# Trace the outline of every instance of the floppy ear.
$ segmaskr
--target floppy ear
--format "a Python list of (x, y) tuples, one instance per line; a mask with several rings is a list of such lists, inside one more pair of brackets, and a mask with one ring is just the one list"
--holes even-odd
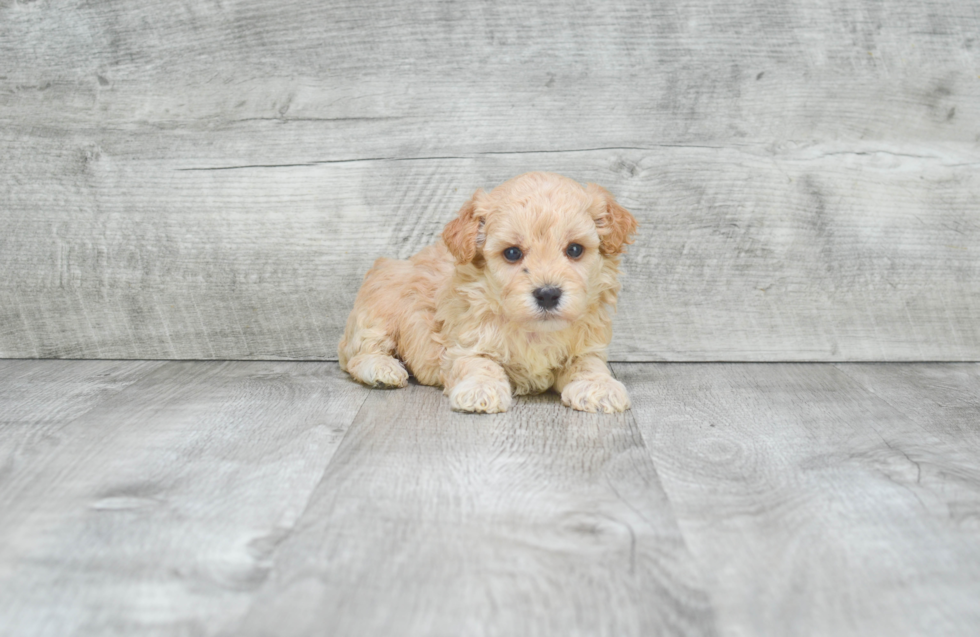
[(589, 183), (586, 190), (593, 196), (593, 202), (591, 210), (600, 238), (600, 252), (606, 256), (619, 254), (623, 252), (624, 245), (632, 243), (632, 235), (636, 232), (638, 224), (633, 215), (623, 208), (607, 190), (595, 184)]
[(449, 222), (445, 227), (442, 236), (444, 242), (459, 264), (472, 262), (475, 257), (478, 249), (483, 243), (482, 230), (485, 220), (479, 206), (485, 194), (483, 190), (477, 190), (471, 199), (459, 210), (457, 218)]

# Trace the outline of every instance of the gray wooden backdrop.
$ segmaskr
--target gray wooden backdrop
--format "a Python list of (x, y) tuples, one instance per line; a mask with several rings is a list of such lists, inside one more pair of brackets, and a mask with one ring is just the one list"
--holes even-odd
[(331, 359), (361, 277), (377, 255), (406, 257), (433, 240), (471, 192), (527, 170), (550, 170), (606, 186), (642, 221), (641, 232), (625, 263), (624, 288), (611, 356), (615, 360), (980, 360), (980, 4), (973, 0), (814, 0), (561, 2), (236, 0), (164, 2), (147, 0), (0, 0), (0, 357)]

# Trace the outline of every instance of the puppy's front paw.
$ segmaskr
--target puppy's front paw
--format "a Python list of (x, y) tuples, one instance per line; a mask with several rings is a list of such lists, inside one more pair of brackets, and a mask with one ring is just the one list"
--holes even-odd
[(621, 412), (629, 409), (631, 405), (628, 393), (624, 385), (613, 377), (573, 381), (564, 387), (561, 398), (564, 405), (580, 411), (606, 413), (612, 413)]
[(460, 381), (449, 392), (450, 405), (453, 410), (468, 412), (491, 413), (498, 413), (506, 411), (510, 406), (512, 399), (511, 389), (508, 383), (490, 379), (468, 378)]
[(398, 388), (407, 386), (408, 373), (400, 361), (391, 356), (379, 354), (359, 354), (347, 362), (347, 370), (355, 379), (371, 387), (384, 388)]

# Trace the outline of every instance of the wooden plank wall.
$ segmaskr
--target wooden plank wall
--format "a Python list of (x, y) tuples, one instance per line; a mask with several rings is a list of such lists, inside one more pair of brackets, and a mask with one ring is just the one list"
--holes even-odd
[(378, 255), (406, 257), (435, 238), (472, 191), (534, 168), (606, 185), (642, 222), (641, 232), (625, 263), (624, 290), (610, 357), (615, 360), (980, 360), (980, 4), (969, 0), (720, 1), (524, 2), (229, 0), (160, 3), (147, 0), (1, 0), (0, 22), (0, 357), (331, 359), (362, 274)]

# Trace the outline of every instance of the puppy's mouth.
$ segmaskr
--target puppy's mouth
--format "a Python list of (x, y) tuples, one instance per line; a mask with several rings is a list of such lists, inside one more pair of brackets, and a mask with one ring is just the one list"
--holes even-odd
[(535, 314), (537, 319), (546, 321), (563, 320), (564, 318), (561, 308), (557, 308), (550, 309), (537, 309)]
[(527, 331), (532, 332), (556, 332), (568, 328), (572, 323), (566, 319), (555, 317), (556, 318), (536, 320), (529, 323), (526, 326)]
[(564, 329), (570, 325), (572, 321), (565, 317), (559, 309), (555, 309), (543, 310), (539, 309), (536, 311), (530, 324), (532, 331), (550, 332)]

